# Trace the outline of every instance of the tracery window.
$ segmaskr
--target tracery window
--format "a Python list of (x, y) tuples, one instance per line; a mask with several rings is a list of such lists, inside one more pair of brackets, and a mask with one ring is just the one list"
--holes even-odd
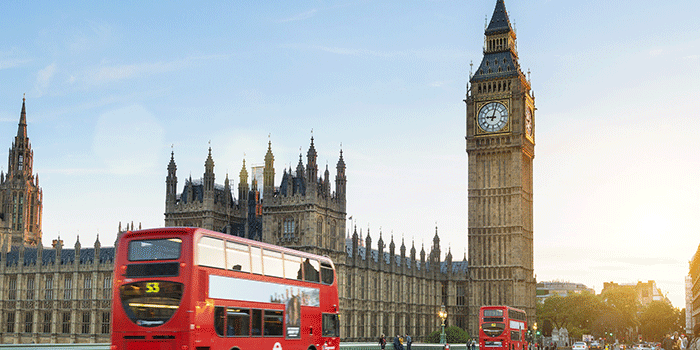
[(51, 311), (47, 311), (43, 313), (43, 315), (42, 332), (45, 333), (51, 333), (52, 313)]
[(6, 324), (5, 328), (7, 333), (14, 333), (15, 319), (15, 312), (13, 311), (9, 311), (6, 315)]
[(45, 299), (49, 300), (53, 300), (53, 277), (49, 275), (50, 276), (46, 276), (45, 285)]
[(81, 333), (84, 334), (89, 334), (90, 332), (90, 322), (91, 316), (90, 312), (83, 312), (82, 318)]
[(7, 277), (9, 278), (8, 287), (8, 300), (14, 300), (16, 299), (17, 281), (17, 277), (14, 275)]
[(101, 333), (104, 334), (109, 334), (110, 332), (110, 318), (111, 320), (110, 312), (103, 312), (102, 314), (102, 318)]
[(70, 332), (71, 314), (70, 312), (64, 312), (62, 316), (62, 333), (67, 334), (71, 333)]
[(294, 238), (295, 230), (295, 223), (294, 219), (290, 218), (285, 218), (283, 224), (283, 236), (285, 240), (291, 240)]
[(33, 300), (34, 298), (34, 277), (32, 276), (28, 276), (27, 280), (26, 299), (29, 300)]
[(84, 278), (83, 288), (84, 296), (83, 294), (83, 299), (88, 300), (92, 299), (92, 281), (91, 277), (88, 273)]
[(337, 232), (336, 225), (335, 221), (332, 221), (329, 223), (330, 227), (330, 231), (331, 243), (330, 241), (331, 247), (332, 249), (336, 249), (337, 245), (337, 238), (336, 236)]
[(64, 300), (68, 300), (72, 299), (72, 279), (70, 276), (66, 276), (64, 280)]
[(111, 299), (112, 289), (112, 280), (111, 276), (105, 276), (103, 282), (103, 299)]
[(24, 332), (27, 333), (32, 333), (33, 323), (33, 311), (27, 311), (29, 312), (25, 312), (25, 323)]

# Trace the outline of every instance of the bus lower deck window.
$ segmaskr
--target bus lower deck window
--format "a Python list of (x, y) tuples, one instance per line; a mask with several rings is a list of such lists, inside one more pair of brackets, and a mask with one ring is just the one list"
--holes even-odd
[(258, 309), (253, 309), (252, 312), (252, 320), (251, 335), (254, 336), (261, 336), (262, 334), (262, 310)]
[(283, 312), (275, 310), (264, 310), (264, 336), (283, 336)]
[(250, 332), (250, 309), (237, 309), (229, 308), (227, 311), (227, 336), (249, 336)]
[(215, 309), (214, 318), (215, 316), (214, 323), (215, 330), (217, 334), (217, 335), (222, 336), (224, 335), (225, 313), (224, 307), (216, 307)]

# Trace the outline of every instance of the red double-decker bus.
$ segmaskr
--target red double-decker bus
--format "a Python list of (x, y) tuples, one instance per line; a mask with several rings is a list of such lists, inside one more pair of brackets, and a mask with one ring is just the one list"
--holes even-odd
[(482, 306), (479, 312), (479, 345), (481, 350), (487, 349), (492, 350), (525, 350), (528, 348), (526, 339), (527, 325), (526, 313), (522, 310), (506, 306)]
[(140, 350), (284, 350), (290, 349), (337, 350), (339, 346), (338, 296), (336, 274), (332, 261), (328, 258), (198, 228), (168, 228), (126, 232), (119, 238), (116, 252), (113, 303), (113, 325), (111, 349)]

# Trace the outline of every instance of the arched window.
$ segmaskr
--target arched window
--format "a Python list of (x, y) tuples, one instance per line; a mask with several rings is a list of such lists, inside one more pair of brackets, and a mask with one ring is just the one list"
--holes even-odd
[(283, 238), (286, 240), (291, 240), (294, 238), (295, 228), (295, 223), (294, 219), (290, 217), (291, 218), (285, 218), (283, 224)]
[(330, 230), (330, 235), (331, 239), (330, 240), (331, 248), (333, 249), (337, 249), (337, 232), (336, 225), (335, 221), (331, 221), (329, 222)]
[(317, 228), (316, 232), (317, 240), (318, 245), (322, 247), (324, 242), (323, 235), (323, 221), (320, 217), (317, 221)]

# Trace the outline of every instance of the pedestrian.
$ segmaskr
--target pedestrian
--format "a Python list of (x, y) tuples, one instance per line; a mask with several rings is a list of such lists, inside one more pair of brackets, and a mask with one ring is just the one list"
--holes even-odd
[(384, 334), (381, 334), (380, 338), (379, 339), (379, 343), (381, 350), (385, 350), (386, 344), (386, 339)]
[(671, 334), (666, 334), (666, 335), (662, 341), (662, 346), (664, 350), (672, 350), (672, 341), (670, 335)]
[(412, 340), (411, 336), (407, 333), (406, 332), (404, 339), (406, 343), (406, 350), (411, 350)]
[(403, 347), (401, 343), (399, 337), (401, 336), (397, 335), (396, 335), (393, 341), (394, 350), (403, 350)]
[(685, 350), (687, 348), (688, 344), (688, 340), (685, 335), (686, 334), (682, 334), (680, 338), (680, 348), (681, 350)]

